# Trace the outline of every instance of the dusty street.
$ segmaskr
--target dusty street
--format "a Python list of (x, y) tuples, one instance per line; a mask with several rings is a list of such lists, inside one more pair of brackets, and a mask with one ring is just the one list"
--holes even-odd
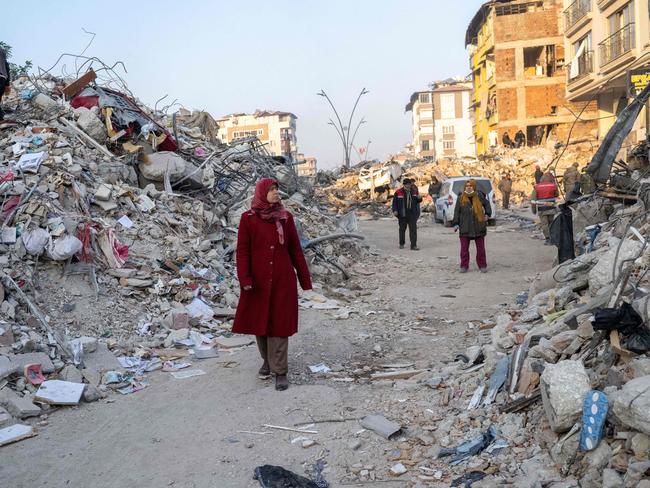
[[(351, 291), (337, 295), (324, 288), (324, 295), (338, 299), (356, 312), (339, 321), (326, 311), (301, 310), (301, 332), (290, 342), (291, 389), (278, 394), (270, 383), (256, 378), (260, 361), (255, 346), (196, 363), (207, 375), (181, 380), (161, 372), (149, 373), (150, 388), (127, 396), (113, 394), (106, 400), (53, 412), (36, 437), (3, 448), (0, 469), (1, 485), (16, 488), (53, 487), (175, 487), (259, 487), (252, 479), (253, 468), (262, 464), (277, 464), (304, 476), (306, 468), (322, 458), (328, 465), (323, 474), (333, 487), (354, 484), (350, 475), (366, 469), (369, 479), (387, 479), (395, 449), (409, 451), (414, 463), (428, 462), (438, 434), (425, 434), (443, 419), (438, 413), (441, 392), (413, 381), (371, 381), (368, 375), (386, 364), (411, 363), (415, 369), (429, 369), (432, 375), (477, 340), (478, 328), (468, 327), (468, 322), (486, 320), (498, 311), (500, 304), (512, 302), (517, 293), (528, 288), (527, 278), (552, 266), (555, 248), (547, 246), (510, 220), (489, 229), (487, 240), (489, 273), (479, 274), (474, 263), (466, 275), (458, 274), (458, 239), (451, 229), (421, 221), (418, 252), (397, 249), (397, 225), (391, 220), (361, 222), (367, 245), (380, 251), (372, 261), (361, 264), (373, 275), (355, 275), (351, 283), (340, 283)], [(389, 441), (361, 428), (356, 418), (378, 411), (406, 427), (403, 436)], [(310, 425), (317, 435), (265, 429), (263, 423), (283, 426)], [(415, 468), (384, 486), (413, 486), (419, 472)], [(324, 362), (334, 371), (327, 375), (311, 374), (307, 366)], [(446, 479), (426, 486), (449, 486), (448, 470), (441, 467)], [(314, 446), (303, 448), (299, 436), (314, 440)], [(430, 466), (446, 466), (441, 460), (430, 459)], [(418, 436), (422, 441), (417, 448), (408, 442)], [(465, 391), (459, 401), (466, 402), (472, 391)]]

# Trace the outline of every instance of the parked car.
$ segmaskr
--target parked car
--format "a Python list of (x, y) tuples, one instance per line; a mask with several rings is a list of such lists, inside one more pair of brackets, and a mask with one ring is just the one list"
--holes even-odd
[(491, 206), (491, 216), (488, 222), (489, 225), (494, 225), (496, 221), (496, 198), (492, 183), (488, 178), (467, 176), (461, 176), (457, 177), (451, 177), (444, 181), (439, 194), (435, 202), (435, 220), (443, 224), (447, 227), (451, 227), (456, 203), (461, 192), (463, 191), (465, 183), (468, 179), (474, 179), (477, 183), (477, 189), (485, 194)]

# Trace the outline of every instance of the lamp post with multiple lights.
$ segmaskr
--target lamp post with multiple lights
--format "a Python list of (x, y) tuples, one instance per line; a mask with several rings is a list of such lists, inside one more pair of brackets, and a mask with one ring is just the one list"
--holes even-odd
[(337, 122), (335, 123), (330, 117), (328, 124), (333, 126), (340, 138), (344, 149), (344, 164), (346, 168), (350, 168), (350, 157), (353, 146), (354, 140), (359, 129), (362, 124), (366, 123), (365, 119), (362, 116), (350, 138), (350, 134), (353, 118), (358, 104), (361, 97), (369, 92), (364, 87), (359, 94), (352, 109), (347, 125), (344, 125), (339, 114), (331, 100), (324, 90), (321, 90), (317, 95), (324, 97), (327, 100), (333, 111)]

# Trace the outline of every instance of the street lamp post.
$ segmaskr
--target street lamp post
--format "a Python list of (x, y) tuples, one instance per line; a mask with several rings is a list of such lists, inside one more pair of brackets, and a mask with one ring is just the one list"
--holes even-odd
[(340, 117), (333, 103), (323, 89), (317, 95), (324, 97), (328, 102), (334, 112), (338, 125), (330, 118), (328, 125), (332, 125), (338, 133), (344, 148), (344, 163), (346, 168), (350, 168), (350, 156), (352, 149), (353, 142), (360, 125), (366, 122), (364, 118), (361, 119), (350, 138), (350, 133), (353, 117), (360, 99), (363, 95), (369, 93), (364, 87), (359, 94), (351, 111), (347, 126), (344, 126)]

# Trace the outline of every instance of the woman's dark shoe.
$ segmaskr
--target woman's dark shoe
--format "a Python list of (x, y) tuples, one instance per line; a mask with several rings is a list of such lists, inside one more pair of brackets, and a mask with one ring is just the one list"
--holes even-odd
[(259, 369), (258, 374), (261, 379), (267, 379), (270, 375), (271, 374), (269, 365), (267, 361), (264, 361), (264, 362), (261, 368)]
[(276, 382), (275, 389), (279, 391), (283, 391), (288, 389), (289, 385), (288, 379), (286, 375), (276, 375)]

